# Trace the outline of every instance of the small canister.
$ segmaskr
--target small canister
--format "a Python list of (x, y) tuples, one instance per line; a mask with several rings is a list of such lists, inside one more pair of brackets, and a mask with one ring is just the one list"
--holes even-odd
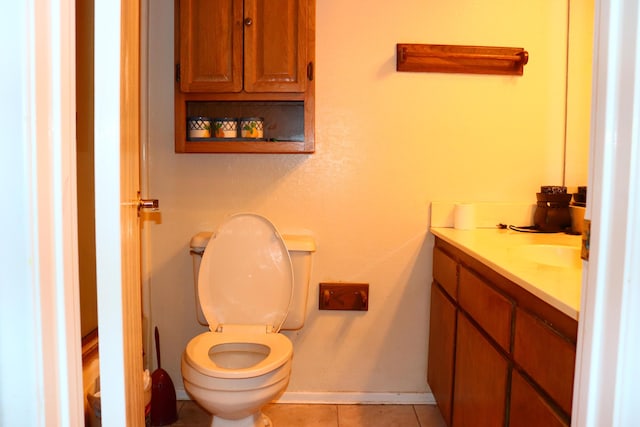
[(237, 120), (234, 118), (214, 118), (214, 130), (215, 128), (214, 136), (217, 138), (235, 138), (238, 136), (237, 127)]
[(188, 117), (187, 122), (188, 134), (190, 138), (211, 138), (211, 119), (208, 117), (198, 116), (196, 117)]
[(240, 123), (241, 135), (242, 138), (257, 138), (255, 139), (263, 138), (264, 119), (260, 117), (252, 117), (250, 118), (244, 118), (240, 119)]

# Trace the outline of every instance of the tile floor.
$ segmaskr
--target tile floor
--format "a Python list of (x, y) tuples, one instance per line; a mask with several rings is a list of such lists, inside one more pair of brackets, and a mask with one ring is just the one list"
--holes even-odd
[[(445, 424), (436, 406), (432, 405), (331, 405), (287, 404), (271, 404), (266, 407), (264, 411), (271, 419), (275, 427), (438, 427), (445, 427)], [(211, 416), (195, 403), (191, 401), (178, 401), (178, 421), (171, 426), (190, 427), (210, 427)]]

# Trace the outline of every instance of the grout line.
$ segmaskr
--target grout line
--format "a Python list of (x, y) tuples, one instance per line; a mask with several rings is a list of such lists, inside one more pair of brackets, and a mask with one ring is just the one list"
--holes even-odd
[(422, 427), (416, 410), (415, 405), (412, 405), (413, 412), (416, 420), (417, 422), (418, 427)]

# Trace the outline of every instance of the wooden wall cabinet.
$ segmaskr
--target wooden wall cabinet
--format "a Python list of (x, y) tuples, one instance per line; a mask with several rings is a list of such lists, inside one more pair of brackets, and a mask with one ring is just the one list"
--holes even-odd
[[(314, 108), (315, 0), (176, 0), (176, 28), (175, 137), (176, 152), (310, 153), (314, 151)], [(264, 117), (264, 137), (259, 140), (235, 138), (188, 138), (187, 118), (196, 116), (223, 118)]]
[(434, 252), (434, 280), (431, 293), (431, 314), (427, 379), (447, 425), (456, 427), (477, 426), (537, 427), (542, 426), (570, 426), (570, 420), (577, 333), (577, 322), (475, 259), (437, 237)]

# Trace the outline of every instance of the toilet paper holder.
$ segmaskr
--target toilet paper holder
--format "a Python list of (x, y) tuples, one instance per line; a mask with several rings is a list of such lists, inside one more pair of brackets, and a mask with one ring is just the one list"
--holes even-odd
[(320, 283), (319, 292), (319, 310), (341, 310), (364, 311), (368, 311), (369, 297), (369, 284), (365, 283)]

